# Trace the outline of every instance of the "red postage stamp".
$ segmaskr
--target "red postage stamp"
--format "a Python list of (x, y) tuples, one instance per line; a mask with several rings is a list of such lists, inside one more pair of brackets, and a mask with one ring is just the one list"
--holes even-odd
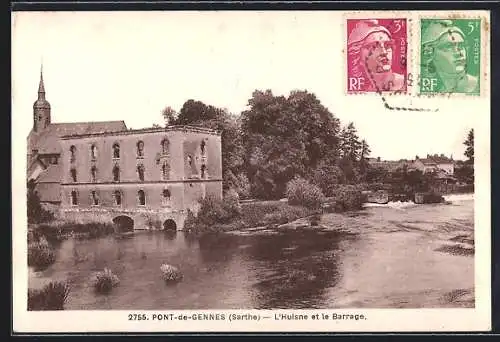
[(382, 19), (347, 19), (347, 93), (377, 92), (398, 92), (405, 93), (407, 89), (407, 53), (408, 49), (407, 30), (407, 20), (403, 18), (386, 18)]

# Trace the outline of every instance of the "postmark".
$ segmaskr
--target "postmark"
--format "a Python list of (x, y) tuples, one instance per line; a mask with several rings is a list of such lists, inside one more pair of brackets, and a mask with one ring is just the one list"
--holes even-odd
[(402, 17), (394, 18), (371, 18), (347, 19), (346, 46), (347, 77), (346, 81), (347, 93), (369, 93), (390, 92), (406, 93), (407, 89), (408, 65), (408, 40), (407, 31), (408, 23), (406, 18)]
[(481, 33), (481, 18), (468, 19), (446, 18), (421, 18), (419, 23), (420, 29), (420, 36), (419, 47), (420, 51), (419, 78), (419, 94), (436, 94), (451, 93), (475, 95), (481, 95), (481, 54), (482, 50)]

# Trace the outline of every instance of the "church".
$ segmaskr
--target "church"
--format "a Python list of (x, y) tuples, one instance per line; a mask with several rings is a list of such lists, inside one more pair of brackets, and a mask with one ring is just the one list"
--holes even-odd
[(27, 180), (36, 182), (35, 189), (43, 206), (53, 211), (57, 218), (72, 222), (126, 222), (135, 229), (170, 228), (182, 229), (188, 210), (196, 211), (199, 205), (198, 200), (208, 195), (222, 198), (222, 176), (221, 133), (210, 129), (191, 126), (169, 126), (161, 128), (127, 129), (125, 121), (51, 123), (51, 107), (46, 97), (43, 75), (41, 70), (37, 99), (33, 106), (33, 126), (28, 136), (27, 167)]

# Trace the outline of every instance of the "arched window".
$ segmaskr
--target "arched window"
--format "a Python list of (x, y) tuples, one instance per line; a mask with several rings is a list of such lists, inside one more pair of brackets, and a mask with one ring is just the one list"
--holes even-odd
[(204, 163), (201, 167), (201, 178), (205, 178), (206, 172), (206, 167)]
[(91, 160), (96, 160), (97, 158), (97, 148), (93, 143), (91, 146), (90, 152), (91, 150)]
[(92, 166), (91, 169), (91, 182), (96, 182), (97, 180), (97, 170), (96, 166)]
[(77, 172), (75, 168), (73, 168), (70, 170), (70, 174), (72, 182), (77, 182)]
[(73, 144), (70, 148), (70, 161), (73, 162), (75, 161), (76, 155), (76, 148)]
[(99, 205), (99, 199), (96, 191), (91, 191), (92, 203), (92, 205)]
[(170, 203), (171, 195), (170, 190), (166, 189), (165, 188), (162, 192), (162, 201), (163, 205), (168, 205)]
[(137, 171), (138, 177), (140, 181), (144, 181), (144, 172), (145, 174), (144, 166), (141, 164), (140, 163), (137, 167)]
[(164, 138), (161, 143), (162, 153), (163, 154), (168, 154), (169, 152), (169, 140), (166, 138)]
[(113, 158), (118, 159), (120, 158), (120, 145), (118, 143), (114, 143), (113, 146)]
[(120, 191), (119, 190), (115, 190), (117, 191), (114, 191), (114, 196), (115, 204), (117, 205), (121, 205), (122, 203), (122, 195)]
[(71, 193), (71, 204), (73, 205), (77, 205), (78, 203), (77, 193), (74, 189)]
[(163, 180), (167, 180), (169, 179), (170, 171), (170, 167), (168, 162), (166, 161), (164, 161), (162, 165), (162, 174)]
[(201, 145), (200, 143), (201, 154), (204, 155), (205, 153), (206, 148), (206, 144), (205, 140), (202, 140)]
[(138, 141), (137, 144), (137, 157), (139, 157), (139, 158), (144, 156), (144, 142), (142, 141)]
[(145, 194), (143, 190), (139, 190), (138, 193), (138, 197), (139, 205), (144, 206), (146, 201)]
[(113, 181), (118, 182), (120, 181), (120, 168), (116, 165), (115, 165), (112, 172), (113, 172)]

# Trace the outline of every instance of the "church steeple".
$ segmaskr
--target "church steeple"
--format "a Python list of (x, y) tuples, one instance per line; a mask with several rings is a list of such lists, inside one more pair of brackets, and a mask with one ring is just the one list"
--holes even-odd
[(43, 63), (41, 66), (40, 73), (40, 77), (38, 93), (38, 99), (45, 99), (45, 90), (43, 76)]
[(33, 127), (34, 131), (41, 131), (45, 129), (51, 122), (51, 108), (49, 103), (45, 97), (45, 89), (43, 77), (43, 63), (40, 70), (40, 78), (38, 90), (38, 97), (33, 106), (33, 117), (34, 123)]

